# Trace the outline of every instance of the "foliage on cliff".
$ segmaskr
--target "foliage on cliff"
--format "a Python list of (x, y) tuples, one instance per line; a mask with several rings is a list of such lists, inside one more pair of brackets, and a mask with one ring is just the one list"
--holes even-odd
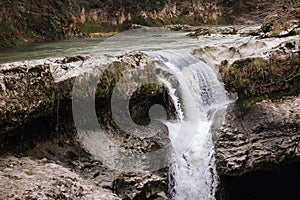
[(29, 42), (40, 41), (47, 41), (56, 40), (78, 36), (95, 32), (107, 32), (117, 30), (123, 30), (131, 24), (136, 23), (149, 26), (156, 26), (173, 23), (204, 23), (203, 18), (198, 16), (199, 12), (193, 13), (200, 8), (205, 8), (203, 13), (211, 13), (219, 7), (215, 5), (218, 0), (214, 0), (212, 4), (207, 1), (196, 2), (169, 0), (149, 0), (145, 1), (131, 0), (94, 0), (90, 1), (82, 0), (59, 0), (55, 1), (47, 0), (38, 1), (20, 0), (0, 0), (0, 47), (9, 47), (22, 45)]
[(274, 8), (273, 10), (269, 12), (268, 16), (266, 16), (261, 28), (264, 33), (265, 33), (265, 37), (278, 37), (294, 35), (300, 35), (300, 1), (294, 0), (286, 0), (282, 2), (281, 3), (281, 4), (276, 5), (276, 11)]
[(1, 40), (0, 45), (2, 47), (17, 46), (29, 42), (37, 40), (38, 41), (63, 39), (73, 32), (76, 31), (72, 25), (74, 20), (72, 19), (75, 8), (71, 0), (69, 1), (63, 1), (61, 0), (57, 1), (45, 0), (39, 1), (35, 0), (33, 1), (23, 0), (19, 1), (15, 0), (2, 0), (0, 3), (0, 33), (1, 31), (0, 40)]
[(127, 28), (132, 24), (140, 24), (148, 26), (160, 26), (168, 24), (188, 24), (192, 25), (240, 23), (251, 22), (255, 23), (260, 22), (266, 16), (271, 13), (276, 14), (277, 10), (280, 10), (282, 2), (287, 2), (285, 5), (292, 7), (299, 4), (299, 1), (276, 0), (270, 1), (256, 0), (252, 1), (240, 0), (204, 0), (190, 1), (186, 0), (182, 1), (176, 0), (148, 0), (144, 1), (132, 0), (61, 0), (54, 1), (46, 0), (39, 1), (35, 0), (31, 1), (27, 0), (0, 0), (0, 47), (6, 47), (17, 46), (36, 41), (47, 41), (56, 40), (73, 37), (80, 37), (90, 33), (99, 32), (121, 31)]

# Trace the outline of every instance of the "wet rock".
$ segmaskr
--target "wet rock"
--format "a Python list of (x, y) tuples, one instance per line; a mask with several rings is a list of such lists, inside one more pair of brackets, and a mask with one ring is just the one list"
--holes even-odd
[(194, 32), (187, 35), (188, 36), (194, 38), (198, 38), (200, 36), (210, 36), (211, 34), (210, 30), (205, 28), (200, 28), (198, 29)]
[(231, 27), (227, 27), (221, 30), (221, 33), (224, 35), (233, 35), (237, 33), (237, 31), (235, 27), (229, 26)]
[(176, 31), (193, 31), (195, 28), (189, 25), (183, 24), (175, 24), (173, 25), (169, 25), (165, 26), (166, 29)]
[(236, 61), (230, 65), (223, 62), (224, 66), (220, 68), (220, 73), (228, 91), (237, 93), (241, 102), (247, 98), (252, 99), (263, 95), (271, 97), (274, 93), (281, 93), (281, 95), (297, 95), (299, 92), (299, 87), (298, 83), (299, 79), (299, 54), (296, 49), (297, 42), (291, 40), (280, 44), (280, 45), (268, 52), (269, 54), (268, 59), (258, 58), (249, 58)]
[[(95, 68), (94, 74), (94, 78), (98, 78), (98, 87), (96, 93), (96, 99), (103, 100), (110, 100), (110, 96), (118, 80), (122, 79), (122, 81), (129, 84), (119, 84), (119, 92), (123, 98), (130, 98), (132, 93), (141, 86), (139, 86), (142, 82), (150, 83), (155, 80), (156, 72), (153, 64), (144, 53), (132, 53), (116, 58), (92, 58), (87, 60), (83, 67), (81, 60), (87, 59), (82, 56), (68, 57), (61, 60), (44, 60), (22, 63), (4, 64), (0, 66), (0, 117), (1, 121), (0, 126), (0, 133), (9, 131), (14, 128), (21, 125), (27, 121), (52, 113), (57, 99), (62, 100), (71, 100), (73, 87), (76, 76)], [(149, 84), (139, 91), (144, 92), (149, 96), (154, 96), (159, 92), (164, 90), (157, 85)], [(97, 64), (103, 62), (103, 60), (110, 60), (103, 64)], [(85, 89), (83, 92), (86, 93)]]
[(73, 62), (84, 61), (86, 58), (80, 55), (76, 56), (68, 56), (64, 58), (61, 62), (64, 64)]
[[(220, 69), (220, 73), (223, 79), (226, 88), (229, 92), (233, 93), (237, 100), (235, 104), (229, 106), (226, 116), (226, 120), (219, 132), (216, 144), (216, 155), (218, 170), (221, 175), (239, 176), (248, 172), (271, 169), (279, 165), (299, 160), (299, 139), (300, 135), (299, 124), (299, 117), (300, 113), (299, 106), (299, 73), (299, 38), (295, 37), (284, 38), (278, 39), (279, 43), (271, 49), (266, 43), (261, 47), (265, 48), (264, 53), (261, 54), (258, 48), (256, 53), (248, 54), (239, 49), (239, 57), (243, 59), (233, 61), (227, 60), (222, 62)], [(262, 40), (259, 39), (255, 42), (267, 42), (266, 38)], [(254, 55), (261, 55), (258, 57), (251, 57)], [(251, 56), (245, 59), (244, 55)], [(268, 41), (276, 41), (273, 38)], [(236, 56), (234, 51), (232, 58)], [(234, 68), (234, 72), (230, 70)]]
[(143, 28), (143, 26), (139, 24), (133, 24), (128, 28), (130, 29), (134, 29)]
[(285, 37), (290, 36), (297, 35), (299, 30), (300, 24), (299, 20), (291, 20), (283, 22), (278, 21), (277, 19), (274, 19), (270, 21), (263, 24), (261, 28), (264, 33), (265, 34), (261, 36), (264, 37)]
[(300, 96), (296, 97), (288, 97), (278, 100), (265, 100), (254, 105), (245, 112), (236, 104), (231, 105), (228, 109), (226, 119), (222, 126), (218, 135), (218, 139), (215, 146), (216, 152), (217, 167), (220, 175), (227, 175), (238, 176), (251, 171), (271, 169), (280, 164), (299, 160), (300, 156), (300, 145), (299, 141), (300, 137)]
[(164, 199), (168, 199), (165, 194), (167, 191), (167, 181), (166, 179), (156, 175), (148, 173), (143, 173), (145, 174), (124, 174), (117, 178), (114, 182), (113, 190), (117, 194), (123, 199), (137, 200), (152, 199), (158, 199), (162, 200)]
[[(257, 58), (272, 59), (270, 53), (276, 50), (283, 51), (286, 55), (295, 54), (299, 51), (299, 43), (300, 41), (298, 36), (290, 36), (292, 37), (272, 38), (268, 38), (262, 39), (258, 37), (252, 37), (244, 38), (247, 40), (236, 40), (232, 39), (233, 42), (226, 43), (222, 44), (214, 44), (205, 46), (194, 50), (193, 54), (197, 57), (203, 60), (212, 66), (219, 67), (222, 62), (226, 61), (230, 65), (236, 61), (248, 58)], [(295, 48), (291, 49), (282, 49), (282, 45), (288, 42), (294, 44)]]
[[(14, 123), (7, 137), (13, 136), (9, 143), (2, 147), (3, 152), (13, 152), (17, 155), (29, 155), (39, 158), (45, 158), (70, 167), (83, 177), (90, 180), (91, 188), (82, 187), (82, 192), (71, 189), (77, 187), (68, 182), (68, 177), (55, 174), (52, 177), (59, 176), (58, 183), (49, 181), (47, 186), (39, 188), (29, 188), (31, 198), (45, 198), (41, 195), (47, 195), (54, 198), (77, 199), (82, 198), (109, 199), (111, 196), (102, 196), (107, 193), (101, 188), (112, 189), (117, 175), (121, 177), (121, 172), (109, 168), (86, 151), (78, 140), (77, 134), (72, 115), (72, 100), (75, 77), (83, 72), (99, 72), (100, 76), (93, 74), (97, 78), (98, 88), (96, 92), (97, 107), (96, 108), (99, 115), (99, 121), (108, 136), (114, 138), (124, 150), (141, 153), (154, 151), (170, 143), (166, 126), (159, 122), (153, 123), (156, 128), (150, 127), (130, 130), (125, 134), (113, 122), (110, 107), (111, 94), (119, 79), (123, 78), (127, 84), (121, 84), (118, 88), (124, 98), (132, 98), (130, 108), (140, 112), (132, 112), (133, 119), (138, 119), (144, 122), (149, 119), (148, 109), (154, 102), (159, 103), (163, 97), (167, 98), (166, 94), (162, 97), (163, 88), (157, 85), (147, 84), (137, 90), (132, 97), (130, 91), (135, 89), (140, 81), (155, 81), (156, 70), (145, 54), (137, 52), (124, 55), (117, 58), (107, 58), (107, 62), (102, 58), (87, 58), (84, 63), (80, 60), (68, 58), (68, 62), (64, 58), (52, 60), (43, 60), (32, 62), (20, 63), (20, 68), (13, 66), (9, 68), (10, 63), (3, 65), (3, 69), (14, 69), (10, 71), (3, 71), (4, 78), (24, 76), (29, 77), (25, 64), (34, 69), (40, 69), (40, 74), (36, 74), (38, 80), (45, 78), (34, 86), (42, 92), (33, 94), (25, 87), (9, 87), (13, 97), (17, 99), (17, 92), (21, 94), (25, 93), (23, 89), (30, 92), (30, 96), (17, 100), (21, 103), (28, 102), (25, 106), (30, 106), (30, 97), (36, 98), (41, 95), (41, 106), (45, 100), (43, 95), (53, 91), (52, 105), (49, 109), (39, 110), (38, 121), (31, 117), (32, 123), (22, 121), (22, 129), (17, 131)], [(147, 173), (147, 175), (139, 174), (135, 175), (135, 186), (122, 189), (124, 193), (136, 199), (155, 198), (164, 198), (166, 192), (165, 179), (161, 176)], [(49, 81), (50, 89), (45, 92), (44, 84), (48, 84), (48, 80), (44, 73), (50, 76)], [(141, 137), (145, 130), (150, 133), (150, 137)], [(53, 121), (51, 125), (43, 127), (44, 121)], [(44, 175), (38, 173), (39, 180), (44, 181)], [(32, 163), (33, 169), (40, 167), (37, 163)], [(20, 198), (26, 197), (27, 193), (19, 193)], [(14, 145), (20, 145), (12, 151), (9, 147)], [(1, 121), (5, 127), (10, 124), (5, 121)], [(35, 139), (40, 138), (39, 133), (44, 135), (43, 140)], [(5, 81), (5, 89), (0, 90), (7, 93), (7, 86)], [(58, 173), (59, 169), (47, 167)], [(98, 68), (101, 59), (103, 68)], [(129, 137), (128, 133), (136, 134)], [(57, 185), (62, 187), (54, 190)], [(40, 118), (44, 113), (46, 118)], [(7, 103), (3, 97), (3, 104)], [(140, 115), (147, 119), (140, 119)], [(49, 173), (50, 179), (53, 175)], [(94, 196), (90, 195), (94, 191)], [(167, 108), (171, 106), (166, 104)], [(99, 187), (99, 196), (97, 191)], [(87, 189), (90, 193), (85, 192)]]

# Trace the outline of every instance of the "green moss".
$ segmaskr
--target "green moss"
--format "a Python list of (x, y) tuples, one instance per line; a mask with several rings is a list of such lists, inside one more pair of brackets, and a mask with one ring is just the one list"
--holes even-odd
[(94, 21), (86, 21), (85, 23), (81, 24), (79, 24), (79, 28), (81, 31), (81, 32), (89, 34), (92, 33), (100, 33), (113, 32), (117, 31), (124, 30), (123, 26), (121, 25), (113, 25), (109, 23), (101, 23)]
[(296, 30), (295, 29), (293, 34), (297, 36), (300, 36), (300, 29)]
[(46, 107), (49, 108), (50, 108), (54, 106), (55, 98), (55, 93), (53, 90), (53, 92), (48, 94), (44, 99)]
[(268, 61), (261, 58), (249, 58), (244, 60), (240, 60), (235, 62), (231, 65), (224, 64), (226, 65), (220, 68), (220, 72), (226, 87), (229, 92), (236, 92), (238, 95), (240, 101), (247, 105), (257, 101), (263, 98), (276, 98), (279, 96), (292, 95), (296, 95), (300, 94), (299, 81), (300, 83), (300, 62), (299, 53), (284, 61), (268, 60)]
[(270, 34), (271, 37), (278, 37), (282, 31), (280, 30), (274, 30), (276, 31), (271, 31)]

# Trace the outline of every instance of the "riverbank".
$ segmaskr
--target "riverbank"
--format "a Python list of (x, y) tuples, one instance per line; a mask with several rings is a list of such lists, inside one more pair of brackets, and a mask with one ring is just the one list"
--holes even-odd
[[(173, 24), (185, 24), (194, 26), (211, 25), (246, 24), (261, 23), (270, 18), (267, 16), (280, 16), (285, 19), (289, 18), (294, 11), (299, 12), (299, 3), (295, 1), (289, 1), (277, 0), (273, 2), (267, 2), (262, 0), (248, 1), (245, 0), (228, 2), (220, 0), (198, 2), (190, 1), (175, 1), (165, 0), (141, 2), (123, 1), (90, 1), (72, 0), (67, 2), (61, 0), (54, 2), (47, 0), (41, 5), (39, 2), (28, 2), (24, 0), (20, 1), (7, 1), (1, 2), (0, 23), (0, 48), (6, 48), (26, 45), (34, 42), (51, 41), (56, 41), (66, 39), (88, 37), (91, 35), (111, 35), (112, 32), (121, 32), (129, 29), (133, 24), (137, 24), (145, 26), (163, 26)], [(284, 22), (287, 20), (280, 20), (279, 21)]]

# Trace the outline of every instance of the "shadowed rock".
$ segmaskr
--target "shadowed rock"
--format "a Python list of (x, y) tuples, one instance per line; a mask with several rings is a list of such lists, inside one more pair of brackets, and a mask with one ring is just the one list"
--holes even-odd
[(50, 66), (46, 64), (39, 64), (41, 65), (30, 66), (22, 65), (0, 66), (0, 135), (20, 126), (27, 122), (48, 114), (53, 111), (55, 98), (54, 81), (50, 71)]
[(218, 135), (218, 139), (215, 147), (218, 170), (221, 175), (229, 175), (238, 176), (251, 171), (260, 170), (272, 169), (280, 164), (299, 160), (300, 156), (300, 97), (290, 97), (280, 100), (266, 100), (257, 103), (246, 110), (242, 110), (238, 105), (231, 105), (228, 109), (226, 119), (222, 126)]

